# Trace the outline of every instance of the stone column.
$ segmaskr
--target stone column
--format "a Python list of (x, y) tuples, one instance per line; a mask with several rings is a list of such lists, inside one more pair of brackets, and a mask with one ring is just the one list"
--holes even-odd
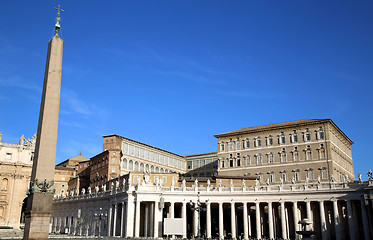
[(154, 203), (154, 216), (153, 229), (154, 235), (153, 233), (154, 238), (158, 238), (159, 236), (159, 222), (160, 218), (159, 213), (160, 209), (159, 211), (159, 203), (160, 202), (156, 201)]
[(350, 240), (355, 240), (354, 224), (353, 219), (352, 209), (351, 200), (347, 200), (346, 203), (347, 210), (347, 214), (349, 229)]
[(311, 202), (310, 201), (306, 201), (306, 207), (307, 217), (310, 221), (314, 220), (312, 219), (311, 206)]
[(272, 239), (274, 238), (273, 219), (273, 215), (272, 202), (268, 202), (268, 213), (269, 229), (269, 238)]
[(174, 218), (174, 202), (170, 202), (169, 210), (170, 218)]
[(207, 205), (206, 208), (206, 227), (207, 229), (206, 228), (207, 238), (210, 239), (211, 237), (211, 204), (212, 203), (208, 202), (205, 204)]
[[(50, 217), (52, 212), (53, 188), (53, 183), (54, 177), (57, 137), (60, 94), (62, 65), (63, 43), (57, 33), (49, 42), (45, 72), (40, 110), (34, 158), (31, 175), (31, 182), (34, 187), (31, 191), (27, 201), (27, 206), (25, 216), (25, 227), (23, 239), (48, 239), (50, 221)], [(45, 181), (45, 187), (39, 188), (37, 183), (43, 183)]]
[(282, 200), (280, 203), (281, 211), (281, 221), (282, 237), (283, 239), (287, 239), (286, 225), (285, 214), (285, 204)]
[(247, 203), (245, 202), (243, 202), (243, 214), (244, 230), (244, 239), (248, 239), (248, 218)]
[(341, 239), (340, 230), (340, 221), (338, 207), (337, 200), (333, 200), (332, 202), (333, 202), (334, 221), (335, 230), (336, 240), (340, 240)]
[(152, 202), (150, 202), (149, 205), (149, 213), (150, 217), (149, 221), (150, 219), (149, 226), (149, 233), (150, 237), (154, 237), (154, 227), (155, 211), (155, 204)]
[(125, 209), (125, 202), (122, 202), (122, 206), (121, 217), (120, 234), (121, 237), (124, 237), (124, 227), (125, 213), (124, 215)]
[(294, 226), (296, 239), (298, 239), (297, 236), (296, 231), (300, 230), (298, 228), (298, 210), (297, 201), (294, 201), (293, 204), (293, 212)]
[(116, 203), (114, 206), (114, 211), (113, 226), (113, 231), (112, 236), (116, 236), (116, 231), (117, 215), (117, 210), (118, 206)]
[(144, 224), (144, 237), (149, 237), (148, 232), (149, 228), (148, 230), (148, 223), (150, 218), (149, 211), (149, 207), (147, 202), (145, 202), (144, 205), (145, 205), (144, 210), (144, 218), (143, 216)]
[(223, 202), (219, 202), (219, 237), (220, 239), (224, 239), (224, 233), (223, 218)]
[(107, 222), (108, 220), (108, 236), (112, 236), (112, 218), (113, 206), (114, 205), (110, 204), (109, 212)]
[(231, 202), (231, 227), (232, 239), (236, 239), (236, 223), (235, 218), (236, 220), (235, 214), (236, 216), (235, 211), (235, 203), (233, 202)]
[(139, 237), (140, 231), (140, 205), (141, 207), (140, 203), (141, 203), (139, 199), (136, 199), (136, 203), (135, 216), (135, 237)]
[(254, 203), (256, 204), (256, 227), (257, 235), (257, 239), (261, 239), (261, 226), (260, 211), (260, 203), (258, 202)]
[[(198, 212), (194, 210), (193, 213), (193, 232), (194, 236), (197, 236), (198, 232)], [(196, 207), (197, 204), (198, 203), (194, 203)]]
[(320, 215), (321, 226), (322, 238), (323, 240), (327, 240), (327, 231), (326, 222), (324, 206), (324, 201), (319, 201)]
[(128, 199), (126, 206), (126, 229), (125, 236), (129, 238), (134, 237), (134, 231), (133, 233), (134, 227), (135, 210), (135, 206), (134, 199), (132, 196), (129, 196)]
[(362, 218), (364, 233), (365, 239), (370, 239), (369, 232), (368, 220), (367, 213), (365, 205), (365, 200), (363, 199), (360, 201), (361, 205)]
[(184, 201), (182, 205), (182, 217), (184, 221), (183, 234), (183, 238), (187, 238), (186, 223), (187, 225), (187, 203)]

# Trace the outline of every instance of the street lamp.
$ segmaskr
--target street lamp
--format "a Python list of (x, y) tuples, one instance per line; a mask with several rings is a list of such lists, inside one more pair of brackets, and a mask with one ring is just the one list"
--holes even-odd
[[(197, 235), (196, 237), (197, 239), (201, 238), (201, 234), (200, 229), (201, 228), (200, 223), (200, 217), (201, 211), (206, 211), (206, 207), (204, 207), (201, 205), (200, 196), (200, 192), (198, 192), (197, 195), (197, 203), (192, 202), (192, 200), (190, 200), (190, 207), (192, 211), (196, 211), (198, 215), (198, 222)], [(207, 204), (208, 200), (205, 200), (206, 204)]]
[(96, 222), (98, 226), (98, 235), (100, 238), (101, 234), (101, 222), (102, 220), (106, 221), (107, 217), (107, 213), (103, 213), (102, 210), (101, 206), (100, 209), (99, 213), (95, 213), (94, 216), (96, 220)]

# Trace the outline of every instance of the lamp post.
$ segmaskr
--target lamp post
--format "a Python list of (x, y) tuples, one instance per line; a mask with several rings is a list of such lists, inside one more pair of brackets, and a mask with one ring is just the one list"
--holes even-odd
[[(198, 221), (197, 234), (196, 238), (199, 239), (201, 238), (201, 232), (200, 227), (201, 229), (200, 222), (200, 215), (202, 211), (206, 211), (206, 207), (204, 207), (201, 205), (200, 196), (200, 192), (198, 192), (197, 195), (197, 203), (192, 202), (192, 200), (190, 200), (190, 207), (192, 211), (196, 211), (198, 215)], [(205, 200), (206, 204), (207, 204), (208, 200)]]
[(101, 234), (101, 222), (102, 220), (106, 221), (107, 217), (107, 213), (103, 213), (102, 210), (101, 206), (100, 209), (99, 213), (95, 213), (94, 216), (96, 220), (96, 222), (98, 226), (98, 235), (100, 238)]

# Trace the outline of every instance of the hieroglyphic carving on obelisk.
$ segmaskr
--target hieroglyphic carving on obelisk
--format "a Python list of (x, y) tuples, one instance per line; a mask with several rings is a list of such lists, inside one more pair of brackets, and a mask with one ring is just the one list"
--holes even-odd
[(24, 239), (48, 239), (49, 228), (50, 224), (50, 218), (52, 211), (52, 203), (54, 192), (53, 186), (57, 139), (58, 121), (60, 97), (63, 44), (63, 40), (57, 35), (60, 28), (60, 11), (62, 11), (58, 5), (58, 13), (55, 26), (56, 34), (49, 42), (43, 88), (38, 126), (35, 154), (32, 171), (25, 221)]

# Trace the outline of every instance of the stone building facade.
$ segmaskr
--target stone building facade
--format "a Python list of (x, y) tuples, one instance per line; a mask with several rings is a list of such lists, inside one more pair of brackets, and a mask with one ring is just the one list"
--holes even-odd
[[(91, 184), (88, 188), (54, 200), (54, 212), (51, 220), (52, 232), (88, 236), (96, 235), (130, 237), (166, 237), (163, 231), (166, 218), (183, 220), (183, 232), (177, 235), (184, 238), (200, 235), (206, 238), (300, 239), (296, 233), (300, 228), (298, 221), (305, 218), (310, 219), (317, 239), (371, 239), (373, 235), (373, 178), (370, 173), (368, 182), (354, 180), (351, 152), (352, 141), (329, 119), (320, 120), (303, 120), (243, 129), (216, 135), (218, 142), (218, 152), (182, 156), (142, 143), (116, 135), (104, 136), (103, 152), (91, 159)], [(199, 216), (194, 206), (200, 206), (204, 209)]]
[(269, 184), (284, 182), (285, 183), (298, 182), (327, 182), (331, 181), (340, 182), (346, 182), (354, 179), (353, 164), (352, 160), (351, 147), (353, 143), (330, 119), (308, 119), (304, 120), (281, 123), (241, 129), (221, 134), (215, 135), (218, 141), (218, 151), (219, 165), (218, 172), (226, 175), (237, 176), (257, 176), (260, 182), (266, 182)]
[[(176, 234), (184, 238), (197, 236), (198, 232), (205, 238), (254, 239), (300, 239), (296, 232), (300, 230), (298, 221), (305, 218), (310, 219), (317, 239), (371, 239), (372, 232), (373, 178), (366, 182), (334, 183), (321, 183), (313, 184), (297, 183), (290, 185), (263, 185), (253, 180), (238, 179), (222, 181), (217, 177), (211, 182), (201, 184), (197, 179), (189, 186), (185, 180), (174, 182), (166, 186), (156, 181), (154, 177), (168, 174), (158, 174), (147, 176), (143, 173), (134, 174), (130, 173), (124, 179), (112, 180), (111, 187), (96, 191), (85, 191), (77, 195), (55, 199), (51, 223), (52, 233), (57, 234), (61, 233), (74, 235), (87, 236), (145, 237), (152, 238), (168, 237), (163, 233), (165, 218), (181, 219), (184, 225), (182, 233)], [(200, 216), (191, 208), (197, 204), (205, 209)], [(134, 184), (133, 177), (142, 179)]]
[(188, 155), (184, 156), (184, 158), (186, 162), (186, 166), (187, 172), (185, 176), (187, 177), (191, 177), (195, 178), (200, 177), (206, 177), (210, 178), (215, 175), (217, 174), (218, 166), (218, 157), (216, 152), (212, 152), (210, 153), (196, 154), (192, 155)]
[(0, 133), (0, 189), (0, 226), (3, 226), (17, 228), (24, 223), (22, 211), (22, 207), (27, 196), (26, 194), (30, 178), (35, 148), (36, 136), (35, 134), (31, 139), (27, 139), (22, 135), (18, 144), (2, 142), (2, 134)]

